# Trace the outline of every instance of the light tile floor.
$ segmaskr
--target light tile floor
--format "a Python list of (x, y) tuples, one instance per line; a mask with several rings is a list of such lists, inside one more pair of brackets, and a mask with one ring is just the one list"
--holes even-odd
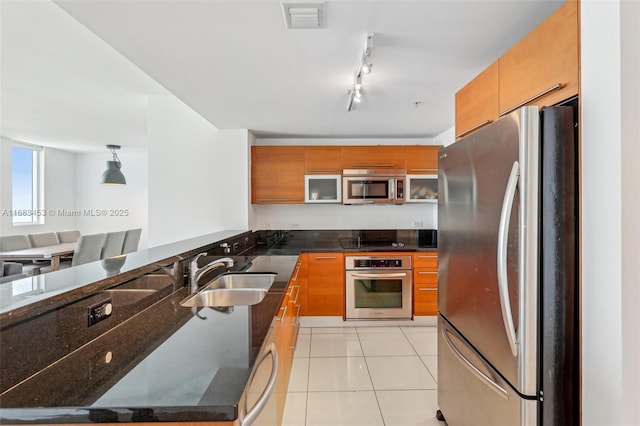
[(284, 426), (371, 426), (375, 425), (398, 426), (443, 426), (435, 417), (437, 409), (437, 341), (436, 326), (390, 326), (386, 327), (322, 327), (300, 328), (289, 385), (283, 421)]

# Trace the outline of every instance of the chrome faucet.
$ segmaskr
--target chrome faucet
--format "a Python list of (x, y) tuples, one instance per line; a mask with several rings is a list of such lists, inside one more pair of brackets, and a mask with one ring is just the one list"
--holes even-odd
[(206, 273), (212, 270), (221, 266), (225, 266), (230, 269), (234, 264), (234, 260), (228, 257), (217, 259), (211, 262), (200, 268), (198, 266), (198, 261), (202, 256), (206, 256), (208, 253), (200, 253), (193, 258), (190, 263), (190, 286), (192, 291), (196, 290), (198, 286), (198, 282), (201, 277)]

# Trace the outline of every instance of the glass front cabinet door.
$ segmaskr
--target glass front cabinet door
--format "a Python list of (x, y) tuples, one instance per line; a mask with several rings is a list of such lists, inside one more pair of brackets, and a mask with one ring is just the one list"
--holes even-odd
[(410, 174), (406, 176), (406, 183), (407, 187), (406, 194), (406, 202), (437, 203), (438, 195), (438, 177), (436, 174), (424, 175), (412, 175)]
[(341, 203), (341, 175), (305, 175), (305, 203)]

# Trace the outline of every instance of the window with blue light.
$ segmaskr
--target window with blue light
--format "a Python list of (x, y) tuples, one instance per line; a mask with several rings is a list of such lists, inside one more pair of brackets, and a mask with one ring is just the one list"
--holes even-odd
[(41, 176), (42, 164), (42, 152), (41, 148), (18, 145), (12, 145), (12, 215), (14, 224), (34, 224), (43, 223), (42, 182)]

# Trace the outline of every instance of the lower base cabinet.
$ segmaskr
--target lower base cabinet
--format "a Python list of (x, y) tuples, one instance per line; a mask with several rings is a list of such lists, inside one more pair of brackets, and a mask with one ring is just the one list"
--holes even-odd
[(413, 301), (414, 315), (421, 316), (426, 315), (430, 316), (437, 315), (438, 309), (438, 283), (437, 276), (438, 260), (437, 253), (433, 252), (418, 252), (413, 254)]
[(344, 316), (344, 257), (343, 253), (307, 253), (307, 274), (306, 286), (307, 306), (303, 313), (304, 315), (313, 316)]

